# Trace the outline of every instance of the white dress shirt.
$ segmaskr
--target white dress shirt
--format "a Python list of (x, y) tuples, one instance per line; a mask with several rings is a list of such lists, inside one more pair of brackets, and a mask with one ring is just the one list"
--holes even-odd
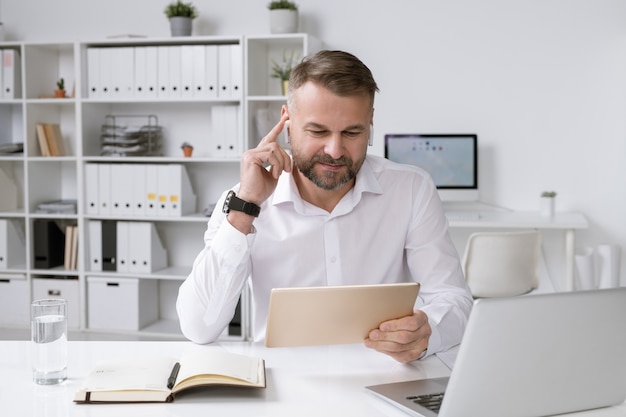
[(472, 297), (461, 270), (458, 254), (448, 235), (448, 225), (435, 186), (426, 172), (418, 168), (394, 163), (381, 157), (368, 155), (356, 178), (355, 186), (344, 196), (331, 213), (310, 204), (302, 199), (291, 174), (282, 172), (275, 191), (261, 206), (260, 216), (254, 221), (254, 232), (246, 235), (232, 227), (221, 210), (225, 194), (221, 198), (209, 221), (204, 237), (205, 246), (194, 261), (193, 270), (181, 286), (178, 294), (177, 309), (183, 334), (195, 343), (208, 343), (216, 340), (231, 320), (242, 289), (250, 276), (253, 302), (252, 306), (253, 338), (257, 341), (264, 339), (270, 290), (277, 287), (314, 286), (386, 283), (417, 281), (422, 285), (417, 306), (427, 314), (433, 331), (429, 342), (428, 355), (459, 344), (472, 304)]

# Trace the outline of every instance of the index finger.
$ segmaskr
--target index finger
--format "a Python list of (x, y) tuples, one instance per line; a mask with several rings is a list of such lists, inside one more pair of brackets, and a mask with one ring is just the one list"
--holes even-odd
[(285, 122), (287, 121), (289, 117), (287, 113), (284, 113), (279, 121), (261, 141), (260, 141), (259, 145), (265, 144), (272, 143), (276, 142), (278, 137), (284, 129)]
[(421, 317), (418, 312), (420, 310), (416, 310), (413, 315), (391, 320), (386, 321), (380, 324), (379, 329), (384, 332), (390, 332), (406, 330), (410, 331), (414, 331), (423, 326), (425, 321), (427, 321), (426, 317)]

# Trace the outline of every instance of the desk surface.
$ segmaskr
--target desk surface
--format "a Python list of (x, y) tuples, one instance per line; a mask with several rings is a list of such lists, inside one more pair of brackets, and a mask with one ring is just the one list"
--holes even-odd
[[(36, 386), (31, 379), (28, 341), (0, 341), (0, 407), (4, 416), (63, 417), (69, 416), (108, 417), (112, 416), (157, 417), (179, 417), (204, 415), (227, 416), (326, 416), (375, 416), (398, 417), (407, 415), (364, 389), (367, 385), (449, 375), (449, 369), (435, 356), (410, 365), (400, 364), (382, 354), (370, 350), (359, 344), (331, 346), (269, 349), (259, 344), (235, 342), (201, 346), (186, 342), (109, 342), (79, 341), (69, 342), (68, 381), (55, 386)], [(233, 388), (207, 388), (178, 396), (173, 404), (76, 404), (72, 402), (73, 396), (97, 361), (106, 359), (125, 358), (136, 356), (179, 356), (187, 351), (197, 349), (220, 349), (263, 357), (266, 361), (268, 385), (265, 390), (249, 390)], [(574, 414), (580, 417), (625, 417), (626, 403), (619, 406)]]
[(448, 210), (446, 214), (448, 218), (450, 227), (463, 228), (525, 228), (550, 229), (584, 229), (588, 227), (588, 222), (586, 218), (582, 213), (576, 212), (559, 212), (550, 217), (541, 215), (539, 212), (527, 211), (508, 211), (482, 210), (476, 211), (468, 210), (464, 211)]

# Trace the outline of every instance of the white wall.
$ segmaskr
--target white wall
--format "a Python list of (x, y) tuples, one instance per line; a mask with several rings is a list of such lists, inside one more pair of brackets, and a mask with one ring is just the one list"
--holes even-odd
[[(299, 0), (302, 30), (321, 38), (327, 48), (351, 50), (370, 66), (382, 91), (377, 99), (375, 119), (376, 142), (373, 152), (382, 155), (382, 135), (387, 132), (478, 132), (481, 145), (481, 185), (484, 201), (516, 209), (535, 210), (542, 190), (557, 190), (557, 210), (580, 210), (587, 214), (591, 228), (578, 234), (577, 246), (594, 246), (606, 242), (622, 246), (622, 284), (626, 284), (626, 4), (621, 0), (434, 0), (395, 0), (387, 2), (367, 0)], [(168, 1), (142, 0), (0, 0), (0, 19), (5, 23), (8, 39), (46, 41), (99, 39), (109, 35), (128, 33), (169, 37), (169, 25), (162, 11)], [(195, 35), (232, 35), (269, 33), (266, 0), (193, 0), (201, 14), (194, 24)]]

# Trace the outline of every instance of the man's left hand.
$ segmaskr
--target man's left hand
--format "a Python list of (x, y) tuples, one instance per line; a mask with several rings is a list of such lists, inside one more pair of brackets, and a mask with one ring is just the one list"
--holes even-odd
[(432, 330), (429, 324), (427, 315), (422, 310), (415, 310), (413, 315), (381, 323), (379, 328), (373, 330), (369, 333), (369, 337), (364, 341), (365, 346), (386, 354), (392, 357), (402, 363), (406, 363), (418, 359), (427, 349)]

